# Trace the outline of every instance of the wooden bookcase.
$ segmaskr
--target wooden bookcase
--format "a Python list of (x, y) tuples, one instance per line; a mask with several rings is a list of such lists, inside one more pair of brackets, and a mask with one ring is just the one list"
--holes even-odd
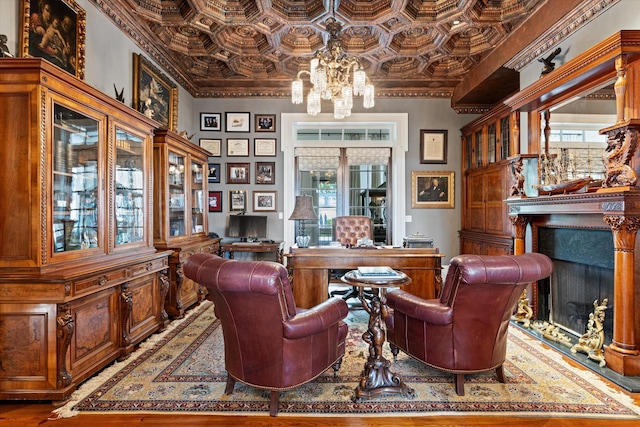
[(462, 225), (460, 236), (461, 253), (496, 255), (512, 253), (512, 233), (505, 201), (508, 197), (512, 183), (511, 164), (519, 146), (518, 123), (518, 115), (501, 105), (465, 126), (461, 129), (462, 135), (463, 186)]
[(0, 211), (0, 325), (0, 399), (31, 399), (60, 400), (69, 396), (80, 383), (117, 358), (125, 358), (139, 342), (166, 325), (168, 317), (163, 307), (168, 285), (168, 252), (157, 251), (153, 246), (152, 215), (152, 132), (157, 123), (41, 59), (3, 59), (0, 63), (0, 139), (4, 148), (0, 160), (0, 191), (3, 195), (3, 207)]
[(173, 318), (182, 317), (187, 308), (202, 301), (206, 295), (206, 288), (185, 277), (182, 270), (182, 265), (188, 257), (196, 253), (207, 253), (218, 254), (220, 238), (211, 239), (208, 235), (208, 151), (171, 131), (159, 130), (154, 134), (154, 245), (159, 250), (172, 250), (169, 260), (170, 268), (170, 288), (165, 304), (166, 311)]

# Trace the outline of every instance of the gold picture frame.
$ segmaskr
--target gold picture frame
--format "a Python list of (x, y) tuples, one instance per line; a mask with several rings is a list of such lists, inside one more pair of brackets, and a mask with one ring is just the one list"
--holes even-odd
[[(73, 0), (49, 0), (45, 3), (38, 0), (21, 0), (22, 22), (23, 27), (20, 35), (21, 57), (40, 57), (68, 72), (84, 81), (85, 72), (86, 12)], [(44, 10), (40, 10), (41, 4)]]
[(144, 114), (160, 123), (162, 128), (176, 131), (178, 119), (178, 90), (176, 85), (148, 60), (141, 55), (134, 53), (133, 60), (133, 107)]
[(455, 190), (454, 175), (454, 171), (412, 171), (412, 208), (454, 208)]

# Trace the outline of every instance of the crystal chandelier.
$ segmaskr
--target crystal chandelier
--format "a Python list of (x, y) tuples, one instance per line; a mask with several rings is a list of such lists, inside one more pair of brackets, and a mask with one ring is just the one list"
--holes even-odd
[(343, 51), (342, 41), (339, 36), (343, 26), (332, 17), (327, 20), (326, 27), (329, 33), (329, 39), (325, 48), (316, 52), (310, 63), (310, 71), (304, 70), (299, 71), (296, 78), (292, 83), (292, 104), (303, 104), (303, 82), (301, 78), (302, 74), (309, 74), (312, 86), (307, 97), (307, 114), (314, 116), (321, 112), (321, 100), (332, 100), (334, 108), (334, 118), (341, 119), (350, 116), (353, 103), (353, 96), (363, 96), (363, 107), (368, 109), (374, 106), (374, 86), (369, 82), (361, 63), (355, 58), (348, 58)]

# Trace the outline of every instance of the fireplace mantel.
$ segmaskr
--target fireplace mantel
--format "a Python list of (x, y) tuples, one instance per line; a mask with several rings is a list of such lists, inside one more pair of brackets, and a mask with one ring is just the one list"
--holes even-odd
[(614, 250), (614, 323), (613, 338), (611, 344), (605, 347), (605, 359), (608, 366), (613, 370), (625, 376), (640, 376), (640, 279), (640, 275), (636, 270), (636, 258), (640, 251), (636, 249), (636, 238), (637, 230), (640, 225), (640, 187), (618, 187), (603, 189), (593, 192), (565, 195), (543, 196), (531, 198), (511, 198), (506, 201), (514, 228), (514, 254), (525, 253), (525, 237), (528, 224), (534, 228), (531, 249), (537, 251), (536, 227), (540, 226), (560, 228), (578, 228), (609, 229), (613, 232)]

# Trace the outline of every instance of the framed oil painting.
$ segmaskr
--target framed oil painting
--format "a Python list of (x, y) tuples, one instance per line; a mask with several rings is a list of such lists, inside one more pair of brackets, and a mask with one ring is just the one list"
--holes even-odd
[(37, 57), (45, 59), (80, 79), (84, 79), (85, 65), (86, 12), (73, 0), (21, 0), (23, 14), (21, 22), (23, 23), (20, 44), (23, 48), (22, 57)]
[(222, 212), (222, 191), (209, 191), (208, 202), (209, 212)]
[(138, 54), (134, 54), (133, 69), (133, 106), (139, 111), (160, 123), (162, 128), (176, 131), (178, 118), (178, 92), (177, 85), (170, 80), (156, 67), (152, 63), (142, 56)]
[(247, 208), (247, 190), (229, 190), (229, 212), (246, 212)]
[(447, 148), (448, 130), (420, 130), (420, 164), (447, 164)]
[(454, 208), (454, 171), (412, 171), (412, 208)]
[(250, 132), (250, 112), (225, 112), (226, 128), (226, 132)]
[(253, 212), (274, 212), (277, 210), (276, 191), (253, 191)]
[(255, 180), (255, 184), (275, 184), (275, 162), (255, 162), (255, 169), (256, 175)]

